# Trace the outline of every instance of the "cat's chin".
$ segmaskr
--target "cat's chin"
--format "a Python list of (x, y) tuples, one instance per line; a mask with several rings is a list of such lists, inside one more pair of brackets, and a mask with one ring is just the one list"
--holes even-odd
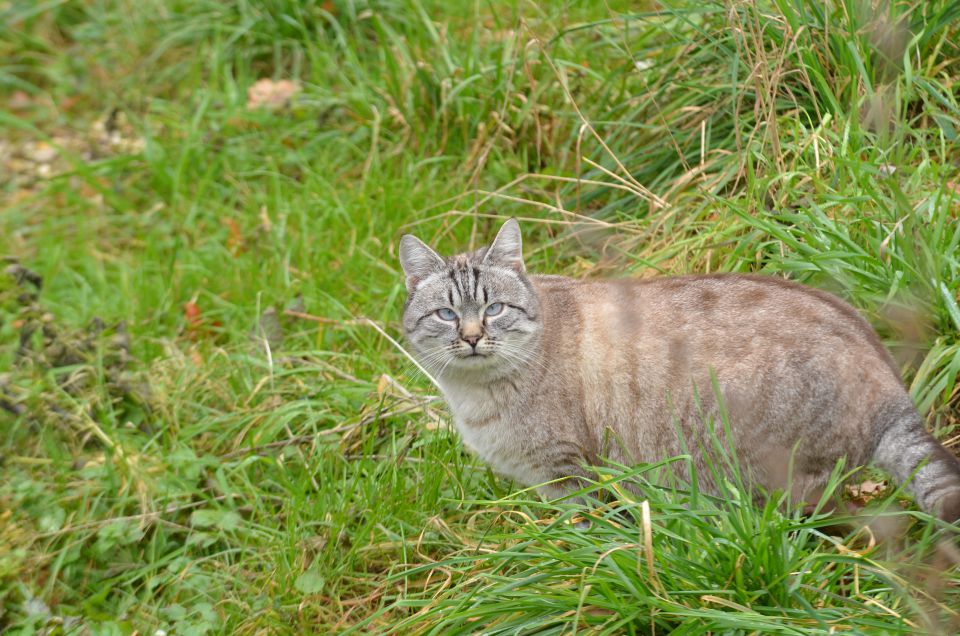
[(476, 368), (485, 368), (497, 363), (496, 357), (491, 354), (473, 353), (474, 354), (458, 355), (456, 361), (456, 365), (461, 368), (467, 369)]
[(478, 354), (473, 354), (457, 356), (444, 370), (444, 374), (474, 378), (485, 376), (496, 375), (503, 372), (507, 366), (502, 358), (493, 354)]

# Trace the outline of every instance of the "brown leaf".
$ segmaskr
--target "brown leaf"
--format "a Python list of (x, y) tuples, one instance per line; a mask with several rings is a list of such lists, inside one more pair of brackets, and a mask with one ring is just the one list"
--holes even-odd
[(59, 104), (59, 109), (62, 111), (71, 111), (79, 104), (81, 100), (79, 96), (68, 96), (63, 99)]
[(886, 482), (884, 481), (877, 482), (870, 480), (866, 480), (859, 485), (860, 494), (877, 494), (883, 491), (886, 487)]
[(214, 335), (217, 329), (223, 326), (219, 320), (211, 320), (205, 317), (201, 308), (196, 301), (196, 297), (184, 304), (184, 317), (186, 321), (186, 332), (189, 338), (193, 340), (197, 340), (202, 337), (208, 337)]
[(187, 324), (190, 329), (198, 329), (203, 323), (202, 312), (198, 304), (194, 301), (189, 301), (184, 304), (184, 314)]
[(13, 110), (24, 110), (33, 105), (33, 101), (27, 93), (21, 90), (17, 90), (12, 94), (8, 100), (8, 106)]
[(866, 480), (858, 484), (852, 484), (847, 486), (847, 490), (850, 496), (857, 502), (862, 505), (866, 504), (870, 501), (880, 496), (885, 492), (887, 485), (887, 481), (880, 481)]
[(242, 252), (245, 243), (242, 230), (236, 219), (229, 217), (222, 217), (221, 222), (228, 230), (229, 235), (227, 241), (227, 247), (233, 256), (236, 256)]
[(247, 92), (248, 96), (247, 109), (265, 108), (271, 110), (283, 108), (289, 104), (292, 99), (301, 89), (299, 84), (290, 80), (280, 80), (276, 81), (268, 78), (262, 78), (249, 87)]

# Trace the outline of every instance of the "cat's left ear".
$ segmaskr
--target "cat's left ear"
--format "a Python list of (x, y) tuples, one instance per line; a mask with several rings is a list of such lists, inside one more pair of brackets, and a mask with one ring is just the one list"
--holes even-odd
[(525, 272), (522, 253), (522, 239), (518, 222), (514, 218), (510, 218), (503, 224), (496, 237), (484, 256), (483, 264), (510, 268), (521, 273)]
[(412, 293), (419, 281), (437, 271), (442, 271), (445, 265), (444, 260), (432, 249), (416, 237), (408, 234), (401, 238), (399, 255), (402, 267), (406, 276), (407, 291)]

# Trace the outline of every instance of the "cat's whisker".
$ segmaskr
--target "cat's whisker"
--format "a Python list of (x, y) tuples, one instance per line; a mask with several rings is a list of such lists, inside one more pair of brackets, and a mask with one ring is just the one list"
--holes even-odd
[(534, 365), (543, 370), (547, 370), (547, 366), (539, 352), (533, 349), (512, 343), (498, 342), (495, 348), (498, 354), (511, 359), (520, 361), (525, 365)]
[[(434, 346), (419, 352), (413, 355), (413, 359), (405, 359), (404, 365), (400, 368), (405, 372), (407, 372), (409, 367), (415, 367), (419, 364), (423, 364), (423, 360), (426, 359), (447, 347), (448, 345), (444, 344), (442, 345)], [(420, 368), (418, 371), (422, 371)]]
[(442, 351), (436, 353), (429, 357), (424, 359), (421, 363), (423, 366), (431, 370), (439, 370), (452, 355), (452, 351)]
[(443, 373), (454, 361), (456, 359), (455, 356), (451, 356), (443, 365), (438, 371), (436, 375), (439, 377), (443, 375)]
[(539, 361), (542, 361), (544, 356), (542, 351), (532, 346), (515, 343), (505, 345), (505, 347), (515, 352), (534, 358)]
[(516, 364), (513, 365), (521, 368), (533, 364), (540, 366), (539, 361), (519, 353), (505, 349), (501, 349), (499, 352), (500, 356)]
[(521, 355), (507, 351), (501, 351), (500, 355), (511, 364), (513, 373), (516, 373), (534, 365), (545, 372), (547, 368), (546, 365), (539, 361), (530, 357)]
[(433, 379), (424, 372), (425, 370), (436, 376), (438, 370), (442, 367), (441, 362), (447, 357), (452, 355), (453, 347), (449, 344), (443, 344), (426, 350), (417, 356), (419, 366), (412, 363), (412, 362), (405, 366), (403, 372), (411, 375), (411, 377), (422, 377), (428, 380)]

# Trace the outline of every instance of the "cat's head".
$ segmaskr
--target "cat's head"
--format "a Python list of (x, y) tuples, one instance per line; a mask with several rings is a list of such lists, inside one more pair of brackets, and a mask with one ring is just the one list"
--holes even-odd
[(519, 225), (515, 219), (509, 219), (502, 227), (491, 245), (472, 252), (444, 258), (413, 235), (404, 235), (400, 244), (400, 260), (405, 274), (408, 294), (403, 320), (406, 339), (421, 364), (436, 377), (494, 377), (508, 374), (535, 361), (539, 336), (542, 330), (540, 307), (537, 295), (525, 271), (522, 256), (522, 243)]

